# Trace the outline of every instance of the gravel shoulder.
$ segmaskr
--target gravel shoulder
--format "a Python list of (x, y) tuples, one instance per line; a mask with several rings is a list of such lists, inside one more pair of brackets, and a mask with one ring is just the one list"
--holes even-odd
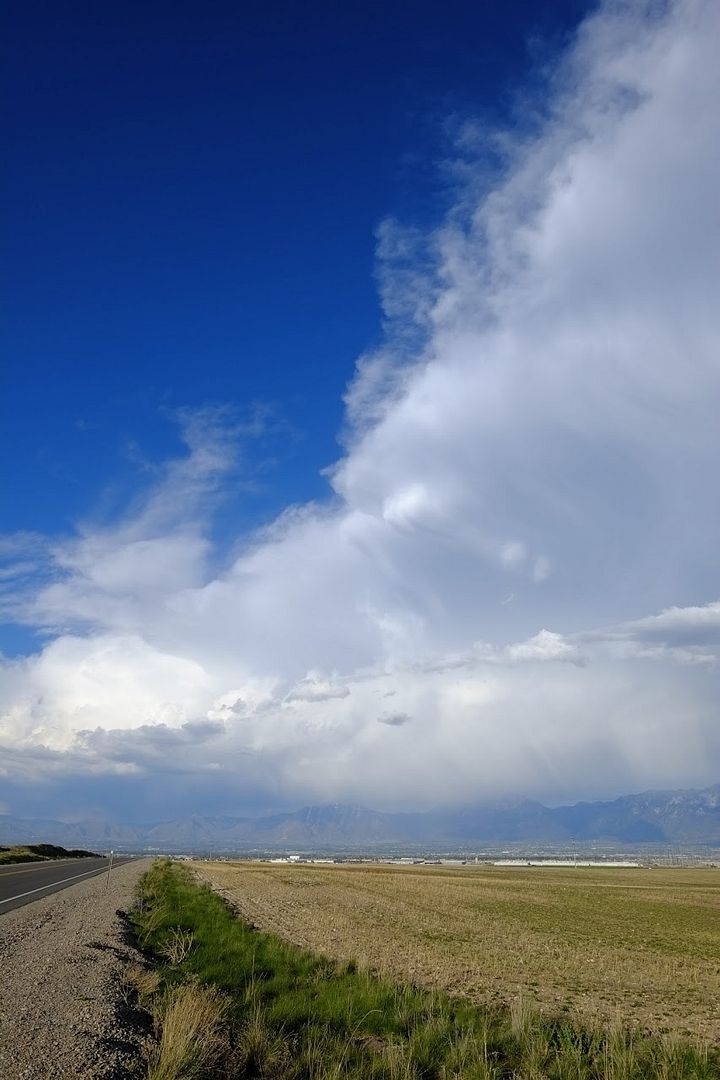
[(123, 864), (113, 870), (109, 885), (105, 875), (84, 880), (57, 893), (0, 916), (0, 1076), (5, 1080), (117, 1080), (131, 1075), (129, 1069), (139, 1056), (143, 1035), (123, 1002), (121, 979), (123, 969), (139, 955), (126, 941), (124, 914), (131, 906), (139, 877), (150, 866), (150, 859)]

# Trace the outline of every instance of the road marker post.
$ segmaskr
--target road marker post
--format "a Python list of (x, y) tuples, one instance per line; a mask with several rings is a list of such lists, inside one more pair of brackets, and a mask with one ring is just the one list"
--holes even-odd
[(110, 883), (110, 875), (112, 868), (114, 852), (112, 849), (110, 852), (108, 869), (106, 883), (106, 888), (108, 888)]

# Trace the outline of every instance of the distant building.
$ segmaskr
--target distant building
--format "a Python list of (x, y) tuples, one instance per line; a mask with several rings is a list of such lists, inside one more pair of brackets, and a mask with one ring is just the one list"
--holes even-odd
[(492, 865), (508, 867), (539, 867), (570, 868), (579, 867), (602, 868), (638, 868), (643, 865), (639, 862), (627, 860), (593, 860), (559, 859), (538, 859), (534, 860), (520, 859), (505, 859), (494, 861)]

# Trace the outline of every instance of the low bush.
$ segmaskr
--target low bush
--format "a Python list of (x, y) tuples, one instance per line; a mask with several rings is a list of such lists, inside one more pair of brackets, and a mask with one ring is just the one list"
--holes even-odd
[(60, 846), (49, 844), (38, 844), (7, 847), (0, 847), (0, 865), (7, 863), (18, 863), (44, 861), (71, 858), (98, 857), (95, 853), (80, 849), (67, 850)]

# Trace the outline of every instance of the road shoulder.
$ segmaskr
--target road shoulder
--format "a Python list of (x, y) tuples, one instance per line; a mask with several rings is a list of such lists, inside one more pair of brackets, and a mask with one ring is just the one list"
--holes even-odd
[(122, 970), (138, 956), (126, 937), (124, 914), (131, 906), (137, 881), (150, 862), (143, 860), (118, 866), (108, 884), (106, 876), (88, 878), (52, 895), (0, 916), (0, 1076), (7, 1080), (74, 1080), (78, 1078), (120, 1080), (140, 1053), (143, 1035), (123, 1003)]

